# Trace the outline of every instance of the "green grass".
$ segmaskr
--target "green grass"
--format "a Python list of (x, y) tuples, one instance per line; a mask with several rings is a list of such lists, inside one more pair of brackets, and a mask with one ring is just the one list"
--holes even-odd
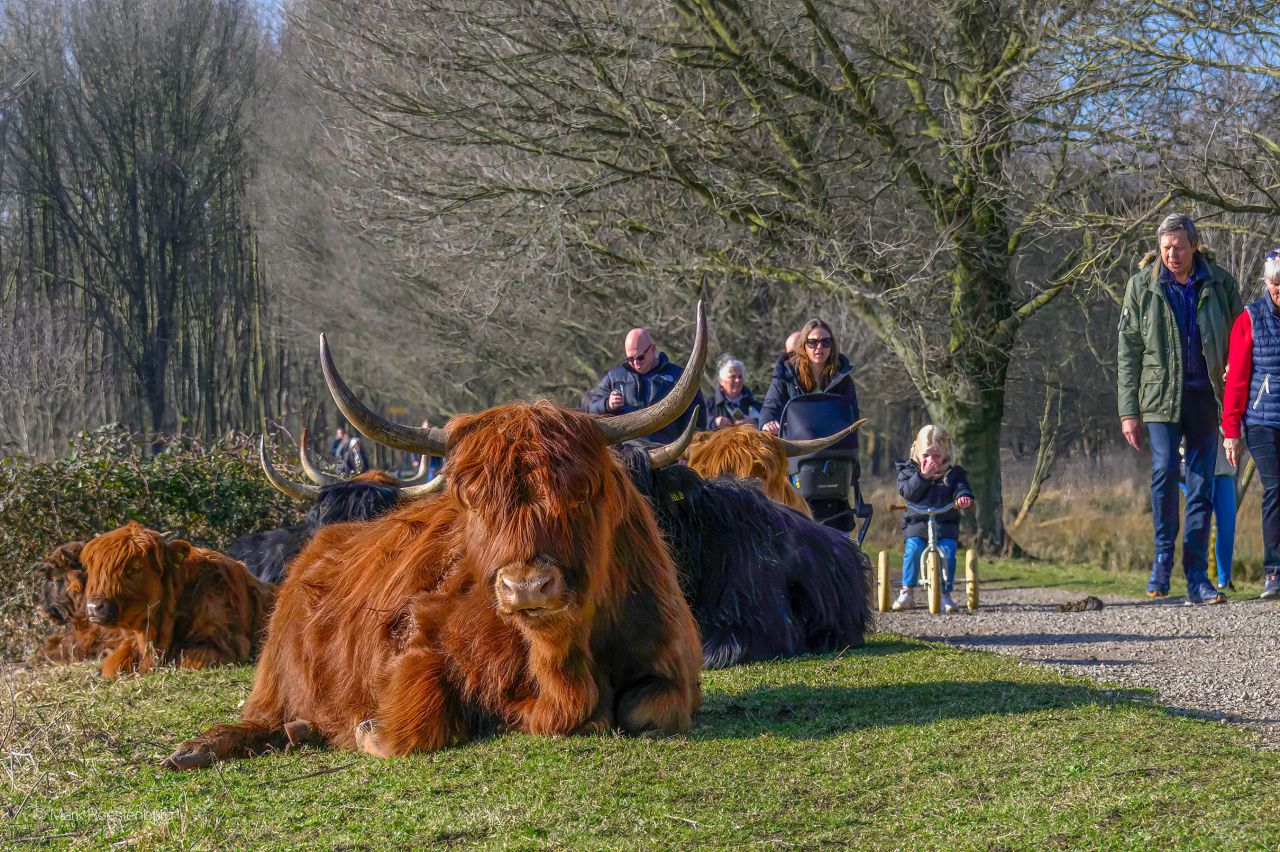
[(706, 703), (689, 736), (652, 739), (501, 736), (439, 753), (386, 761), (314, 747), (170, 775), (155, 765), (178, 741), (209, 723), (232, 720), (252, 681), (248, 667), (204, 672), (167, 671), (105, 684), (85, 665), (6, 675), (6, 704), (0, 724), (6, 772), (0, 773), (0, 844), (99, 847), (118, 842), (149, 847), (324, 847), (399, 848), (438, 845), (617, 848), (856, 845), (869, 848), (1274, 847), (1280, 840), (1272, 793), (1280, 783), (1280, 762), (1240, 729), (1171, 714), (1137, 692), (1112, 689), (994, 655), (960, 651), (881, 634), (865, 648), (840, 655), (706, 673)]

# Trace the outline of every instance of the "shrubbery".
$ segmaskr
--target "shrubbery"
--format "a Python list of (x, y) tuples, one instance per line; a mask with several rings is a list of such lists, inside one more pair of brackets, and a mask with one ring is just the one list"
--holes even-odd
[(45, 464), (30, 464), (15, 458), (0, 459), (0, 654), (10, 658), (27, 654), (48, 627), (37, 606), (39, 589), (28, 568), (52, 548), (66, 541), (87, 539), (131, 520), (219, 549), (241, 534), (299, 521), (305, 509), (270, 487), (259, 469), (255, 440), (241, 435), (207, 447), (185, 439), (171, 441), (163, 452), (147, 458), (142, 440), (114, 425), (80, 434), (66, 456)]

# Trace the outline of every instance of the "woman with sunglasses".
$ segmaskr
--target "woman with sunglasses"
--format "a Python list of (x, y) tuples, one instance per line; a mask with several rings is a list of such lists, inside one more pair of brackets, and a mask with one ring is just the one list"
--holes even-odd
[(1263, 278), (1265, 292), (1262, 297), (1247, 305), (1235, 321), (1230, 335), (1223, 401), (1222, 431), (1225, 454), (1232, 465), (1238, 464), (1242, 450), (1242, 434), (1255, 463), (1264, 490), (1261, 507), (1264, 548), (1263, 566), (1265, 577), (1262, 599), (1280, 599), (1280, 248), (1266, 254)]
[(851, 366), (844, 355), (840, 354), (830, 327), (821, 319), (811, 319), (801, 329), (799, 343), (794, 351), (776, 364), (773, 378), (760, 414), (761, 429), (775, 435), (779, 433), (781, 412), (790, 398), (804, 394), (822, 392), (844, 396), (851, 401), (854, 421), (859, 417), (856, 390), (853, 379)]

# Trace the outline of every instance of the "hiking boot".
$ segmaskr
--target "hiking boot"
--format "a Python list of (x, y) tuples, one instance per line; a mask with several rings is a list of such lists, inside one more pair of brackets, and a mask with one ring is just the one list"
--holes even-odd
[(1221, 604), (1226, 602), (1226, 596), (1215, 589), (1206, 580), (1196, 584), (1189, 585), (1185, 601), (1186, 605), (1204, 605)]
[(1280, 573), (1268, 573), (1266, 577), (1263, 590), (1259, 597), (1262, 599), (1270, 600), (1280, 598)]
[(1169, 595), (1172, 560), (1162, 560), (1158, 557), (1153, 564), (1146, 589), (1147, 596), (1154, 599), (1165, 598)]
[(941, 609), (943, 613), (954, 613), (960, 610), (959, 608), (955, 603), (949, 593), (943, 592), (941, 595)]
[(892, 611), (901, 611), (911, 609), (914, 605), (914, 590), (910, 587), (902, 587), (898, 596), (891, 605)]

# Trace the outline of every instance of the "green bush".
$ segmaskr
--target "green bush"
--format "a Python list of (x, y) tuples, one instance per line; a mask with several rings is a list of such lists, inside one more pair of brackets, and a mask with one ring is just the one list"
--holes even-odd
[(30, 464), (16, 458), (0, 459), (0, 654), (10, 658), (28, 655), (49, 626), (37, 606), (39, 588), (28, 567), (57, 545), (70, 540), (85, 540), (131, 520), (215, 548), (223, 548), (233, 539), (248, 532), (299, 522), (308, 506), (295, 503), (269, 486), (258, 465), (256, 440), (243, 434), (206, 447), (184, 438), (170, 441), (161, 453), (147, 457), (143, 441), (117, 426), (109, 426), (78, 436), (66, 456), (45, 464)]

